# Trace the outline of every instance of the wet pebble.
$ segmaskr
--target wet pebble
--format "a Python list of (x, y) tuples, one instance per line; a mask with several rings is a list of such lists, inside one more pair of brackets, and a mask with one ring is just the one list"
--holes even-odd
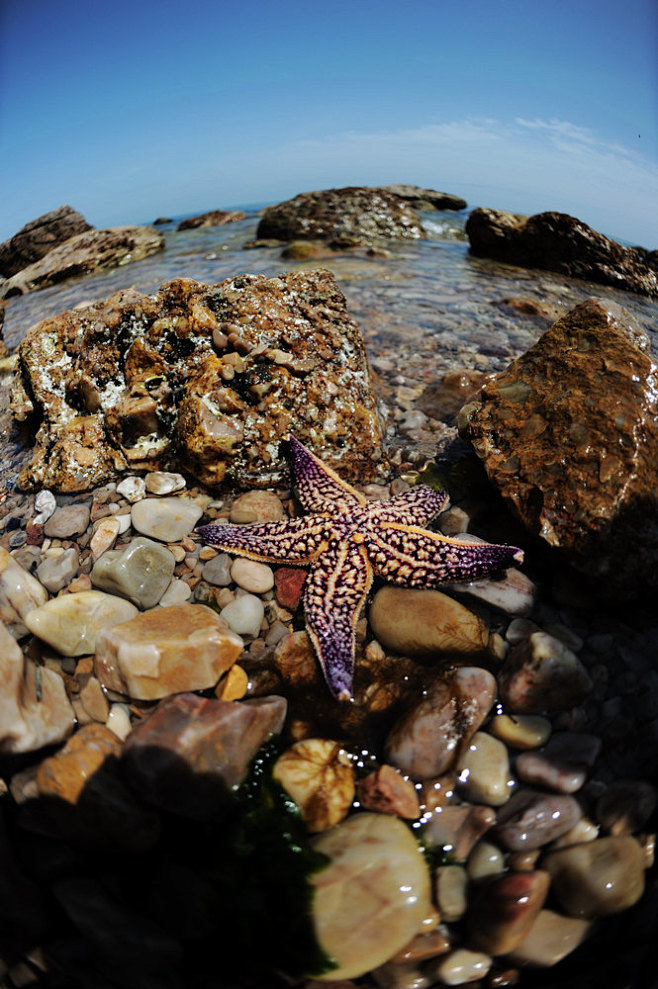
[(457, 763), (459, 786), (460, 791), (467, 800), (495, 807), (503, 805), (510, 798), (511, 788), (509, 761), (506, 745), (486, 732), (476, 732), (471, 738), (466, 749)]
[(272, 589), (274, 585), (274, 578), (272, 568), (265, 564), (245, 558), (236, 558), (231, 567), (231, 577), (236, 584), (249, 592), (256, 594), (262, 594)]
[(117, 484), (116, 490), (119, 495), (127, 500), (130, 504), (134, 504), (144, 498), (146, 493), (146, 487), (144, 479), (140, 477), (132, 475), (125, 478)]
[(574, 793), (582, 787), (595, 763), (601, 748), (601, 740), (596, 736), (584, 733), (566, 732), (555, 732), (545, 746), (538, 750), (523, 752), (516, 761), (516, 772), (520, 780), (529, 784), (542, 786), (563, 793)]
[(422, 656), (445, 652), (471, 655), (485, 653), (489, 639), (489, 630), (475, 614), (453, 599), (436, 590), (418, 590), (386, 585), (376, 593), (369, 612), (369, 619), (374, 635), (383, 646), (403, 655)]
[(485, 953), (463, 948), (457, 948), (444, 956), (435, 965), (429, 964), (428, 969), (429, 974), (439, 979), (441, 984), (449, 986), (459, 986), (474, 982), (486, 976), (492, 966), (492, 958)]
[(487, 841), (478, 841), (468, 858), (467, 869), (469, 877), (473, 880), (479, 880), (502, 874), (505, 870), (505, 862), (503, 853), (499, 847)]
[(468, 922), (469, 941), (473, 946), (492, 955), (506, 954), (520, 944), (528, 933), (545, 902), (550, 884), (549, 874), (544, 871), (532, 871), (507, 873), (479, 886), (469, 911)]
[(35, 609), (45, 604), (48, 598), (47, 590), (11, 556), (7, 550), (0, 547), (0, 617), (12, 633), (19, 637), (26, 635), (28, 630), (25, 622), (29, 614)]
[(115, 543), (120, 532), (120, 524), (118, 520), (112, 517), (108, 517), (101, 520), (96, 527), (90, 540), (89, 546), (94, 560), (98, 560), (106, 551), (111, 550)]
[(539, 748), (547, 742), (551, 733), (551, 723), (547, 718), (537, 715), (512, 715), (497, 715), (491, 720), (490, 729), (491, 733), (509, 746), (523, 750)]
[(134, 504), (131, 512), (132, 526), (143, 535), (166, 543), (179, 541), (191, 532), (202, 515), (202, 509), (193, 501), (180, 498), (159, 498), (152, 497), (142, 499)]
[(637, 841), (631, 836), (611, 836), (550, 853), (543, 858), (542, 866), (551, 876), (551, 887), (563, 910), (571, 916), (587, 918), (617, 913), (635, 904), (643, 894), (645, 879), (644, 874), (645, 864), (643, 850)]
[(353, 802), (355, 791), (354, 769), (349, 756), (337, 742), (325, 739), (309, 738), (296, 742), (283, 752), (274, 765), (273, 775), (297, 804), (309, 832), (314, 833), (324, 831), (336, 825), (345, 818)]
[(357, 784), (356, 791), (359, 802), (363, 809), (373, 811), (391, 814), (407, 819), (416, 819), (420, 812), (418, 796), (413, 784), (407, 779), (395, 768), (385, 764), (362, 779)]
[(186, 487), (186, 482), (183, 476), (178, 473), (155, 471), (147, 474), (145, 480), (145, 490), (151, 494), (159, 496), (165, 496), (181, 490)]
[(564, 711), (581, 703), (588, 695), (592, 686), (592, 682), (583, 664), (573, 652), (557, 639), (542, 632), (537, 632), (511, 650), (498, 678), (502, 702), (509, 713), (537, 714), (546, 711)]
[(118, 550), (107, 550), (95, 564), (91, 573), (92, 583), (97, 587), (130, 600), (138, 607), (142, 609), (152, 608), (156, 605), (168, 587), (172, 578), (175, 566), (174, 556), (163, 545), (145, 537), (137, 537), (124, 547)]
[(527, 615), (532, 609), (537, 597), (537, 589), (535, 584), (524, 574), (518, 569), (511, 567), (505, 571), (504, 575), (497, 579), (486, 579), (460, 584), (446, 584), (446, 589), (459, 593), (464, 593), (509, 615), (522, 616)]
[(529, 932), (510, 954), (510, 960), (519, 965), (542, 967), (550, 967), (557, 964), (578, 947), (588, 935), (591, 925), (589, 921), (578, 918), (568, 917), (551, 910), (540, 910)]
[(458, 921), (464, 916), (467, 906), (467, 897), (468, 877), (465, 869), (460, 865), (446, 865), (436, 869), (434, 873), (434, 880), (435, 900), (441, 916), (442, 920), (449, 923)]
[(277, 600), (281, 606), (293, 612), (297, 609), (302, 597), (307, 574), (305, 570), (298, 568), (279, 567), (274, 572), (275, 591)]
[(491, 807), (463, 804), (450, 805), (437, 809), (430, 817), (423, 830), (423, 836), (428, 845), (449, 852), (453, 859), (459, 862), (465, 861), (478, 841), (496, 822), (496, 813)]
[(204, 562), (202, 573), (203, 580), (215, 586), (223, 587), (228, 585), (232, 582), (231, 573), (232, 558), (227, 553), (221, 553)]
[(497, 823), (492, 833), (504, 848), (513, 851), (522, 851), (536, 849), (558, 838), (572, 828), (581, 817), (581, 807), (573, 797), (562, 795), (554, 795), (528, 789), (522, 789), (515, 793), (508, 802), (498, 813)]
[(90, 522), (90, 509), (87, 504), (75, 503), (57, 509), (44, 525), (44, 532), (46, 536), (51, 538), (68, 539), (84, 533)]
[(240, 635), (248, 635), (255, 636), (259, 633), (264, 616), (264, 607), (261, 599), (251, 594), (247, 593), (237, 597), (221, 610), (221, 617), (225, 620), (232, 630)]
[(189, 600), (192, 594), (192, 590), (187, 582), (174, 577), (158, 602), (159, 606), (164, 607), (182, 604)]

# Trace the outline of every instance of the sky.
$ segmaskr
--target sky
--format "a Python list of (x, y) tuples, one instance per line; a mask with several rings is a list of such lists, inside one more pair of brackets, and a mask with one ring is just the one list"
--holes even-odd
[(555, 210), (570, 213), (612, 237), (658, 248), (658, 3), (654, 0), (330, 0), (108, 0), (0, 0), (0, 242), (15, 233), (24, 223), (66, 202), (76, 208), (97, 228), (246, 204), (276, 202), (313, 189), (408, 182), (462, 196), (468, 203), (525, 213)]

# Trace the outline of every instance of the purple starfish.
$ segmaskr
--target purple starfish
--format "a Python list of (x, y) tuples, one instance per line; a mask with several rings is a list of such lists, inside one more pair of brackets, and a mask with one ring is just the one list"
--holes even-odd
[(198, 528), (205, 542), (229, 552), (260, 561), (311, 566), (304, 593), (304, 608), (307, 631), (314, 645), (329, 688), (338, 700), (351, 700), (356, 623), (375, 575), (394, 584), (416, 587), (431, 587), (455, 581), (473, 581), (524, 559), (522, 551), (512, 546), (470, 542), (451, 538), (420, 528), (444, 509), (449, 497), (421, 484), (388, 501), (369, 502), (292, 436), (288, 436), (298, 497), (309, 516), (282, 521), (249, 525), (209, 524)]

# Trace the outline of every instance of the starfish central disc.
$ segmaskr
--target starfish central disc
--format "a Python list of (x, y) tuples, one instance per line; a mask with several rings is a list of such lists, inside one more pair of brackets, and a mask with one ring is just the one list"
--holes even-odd
[(513, 546), (470, 542), (447, 537), (422, 528), (445, 507), (449, 496), (421, 485), (383, 502), (369, 502), (291, 435), (288, 439), (298, 497), (308, 515), (286, 521), (248, 525), (210, 524), (197, 528), (206, 542), (228, 552), (265, 562), (311, 567), (303, 598), (306, 628), (313, 643), (329, 689), (338, 700), (351, 699), (355, 648), (355, 628), (374, 577), (410, 587), (435, 587), (443, 583), (480, 579), (523, 559), (522, 551)]

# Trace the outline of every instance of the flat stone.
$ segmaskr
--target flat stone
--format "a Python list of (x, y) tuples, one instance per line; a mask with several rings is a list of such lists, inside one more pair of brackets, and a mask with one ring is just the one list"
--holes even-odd
[(277, 600), (280, 605), (292, 612), (296, 610), (301, 600), (307, 575), (306, 571), (300, 568), (284, 567), (279, 567), (274, 572), (275, 591)]
[(44, 525), (44, 532), (47, 537), (52, 538), (68, 539), (81, 534), (86, 530), (90, 520), (90, 509), (88, 505), (79, 503), (66, 505), (57, 509)]
[(52, 594), (56, 594), (68, 585), (77, 575), (79, 571), (79, 561), (78, 552), (74, 546), (53, 557), (48, 557), (41, 562), (37, 568), (36, 574), (41, 584)]
[(251, 594), (243, 594), (236, 598), (224, 607), (220, 613), (225, 622), (230, 626), (233, 631), (240, 635), (246, 635), (257, 636), (260, 630), (264, 615), (263, 601)]
[(142, 700), (153, 700), (184, 691), (206, 689), (215, 685), (222, 674), (228, 670), (242, 651), (243, 642), (214, 611), (202, 605), (186, 604), (155, 609), (142, 613), (108, 629), (97, 638), (95, 664), (97, 675), (105, 688)]
[(441, 673), (427, 690), (425, 697), (398, 720), (386, 740), (385, 751), (387, 761), (415, 780), (423, 780), (438, 776), (445, 772), (456, 762), (471, 737), (481, 725), (492, 706), (496, 692), (496, 679), (486, 670), (476, 667), (459, 667)]
[(357, 977), (380, 965), (405, 946), (419, 930), (430, 909), (430, 883), (428, 870), (418, 846), (407, 826), (395, 817), (365, 812), (352, 817), (314, 839), (313, 847), (330, 859), (329, 865), (310, 876), (314, 891), (312, 910), (316, 936), (322, 947), (339, 965), (330, 973), (333, 980)]
[(467, 800), (497, 808), (507, 802), (511, 794), (511, 783), (509, 761), (507, 750), (503, 743), (486, 732), (476, 732), (470, 739), (456, 766), (460, 791)]
[(65, 656), (78, 656), (95, 652), (97, 636), (101, 630), (127, 620), (137, 614), (137, 610), (132, 603), (116, 596), (93, 590), (59, 596), (49, 601), (29, 614), (26, 621), (30, 631)]
[(38, 667), (24, 656), (20, 648), (4, 624), (0, 622), (0, 752), (14, 754), (35, 751), (49, 745), (60, 743), (71, 734), (75, 725), (74, 713), (69, 702), (62, 677), (54, 671), (45, 667)]
[(133, 528), (144, 535), (165, 542), (176, 542), (191, 532), (202, 515), (202, 510), (195, 502), (180, 498), (145, 498), (133, 505), (131, 515)]
[(170, 584), (175, 566), (175, 560), (170, 551), (160, 544), (143, 537), (137, 537), (120, 550), (107, 550), (95, 564), (91, 573), (92, 584), (102, 589), (130, 600), (138, 607), (142, 609), (152, 608), (156, 605)]
[(256, 594), (263, 594), (272, 589), (274, 585), (274, 578), (272, 568), (265, 564), (245, 558), (236, 558), (231, 567), (231, 577), (236, 584), (249, 592)]
[(551, 910), (540, 910), (529, 932), (510, 954), (509, 960), (517, 965), (540, 967), (551, 967), (559, 963), (579, 946), (586, 938), (591, 928), (591, 922), (580, 918), (568, 917)]
[(473, 946), (492, 955), (507, 954), (521, 943), (532, 927), (546, 899), (551, 879), (546, 871), (533, 871), (510, 873), (496, 878), (480, 887), (471, 904), (468, 917), (468, 939)]
[(25, 623), (28, 615), (34, 610), (45, 604), (48, 599), (47, 590), (36, 579), (17, 563), (7, 550), (0, 546), (0, 618), (15, 637), (20, 638), (28, 634), (28, 628)]
[[(194, 694), (182, 693), (163, 701), (152, 714), (135, 725), (124, 746), (122, 759), (123, 767), (130, 784), (142, 799), (163, 809), (195, 819), (205, 819), (216, 815), (247, 775), (252, 759), (263, 744), (282, 730), (287, 708), (285, 699), (276, 695), (242, 702), (228, 702), (202, 698)], [(152, 759), (157, 750), (158, 760)]]
[(544, 748), (523, 753), (516, 759), (516, 771), (520, 780), (531, 785), (537, 785), (563, 793), (574, 793), (582, 787), (595, 763), (601, 748), (601, 740), (596, 736), (584, 733), (566, 732), (555, 732)]
[(550, 875), (552, 889), (563, 910), (572, 917), (590, 918), (617, 913), (635, 904), (644, 893), (644, 855), (640, 845), (632, 836), (610, 836), (550, 853), (544, 858), (542, 865)]
[(586, 669), (576, 655), (559, 640), (543, 632), (534, 632), (530, 637), (511, 649), (498, 677), (501, 699), (507, 711), (512, 713), (537, 714), (546, 711), (560, 711), (567, 710), (581, 703), (588, 695), (592, 688), (592, 683)]
[(582, 813), (580, 806), (573, 797), (564, 795), (554, 795), (528, 789), (523, 789), (516, 792), (498, 813), (498, 821), (491, 835), (506, 849), (513, 851), (524, 851), (528, 849), (535, 849), (556, 839), (567, 832), (580, 820)]
[(457, 948), (445, 955), (435, 964), (428, 967), (428, 973), (437, 977), (442, 985), (453, 986), (458, 986), (474, 982), (486, 976), (494, 962), (488, 954), (464, 948)]
[(374, 634), (383, 647), (404, 655), (419, 656), (446, 653), (476, 655), (486, 652), (489, 639), (489, 630), (476, 615), (450, 597), (436, 590), (419, 590), (385, 585), (375, 595), (368, 617)]
[[(530, 613), (537, 597), (537, 587), (527, 576), (515, 567), (510, 567), (505, 571), (503, 576), (497, 579), (486, 579), (460, 584), (448, 584), (444, 586), (446, 590), (453, 593), (462, 593), (487, 604), (507, 614), (517, 616), (524, 616)], [(469, 541), (481, 542), (470, 537)]]
[(145, 480), (145, 489), (151, 494), (159, 496), (165, 496), (181, 490), (186, 487), (186, 483), (185, 479), (181, 474), (173, 472), (154, 471), (147, 474)]
[(232, 558), (227, 553), (220, 553), (204, 563), (202, 571), (202, 579), (215, 586), (223, 587), (227, 586), (232, 582), (231, 573)]
[(281, 501), (277, 495), (269, 491), (252, 490), (239, 495), (233, 503), (230, 510), (229, 521), (236, 524), (246, 524), (256, 522), (266, 522), (282, 520), (286, 517)]

